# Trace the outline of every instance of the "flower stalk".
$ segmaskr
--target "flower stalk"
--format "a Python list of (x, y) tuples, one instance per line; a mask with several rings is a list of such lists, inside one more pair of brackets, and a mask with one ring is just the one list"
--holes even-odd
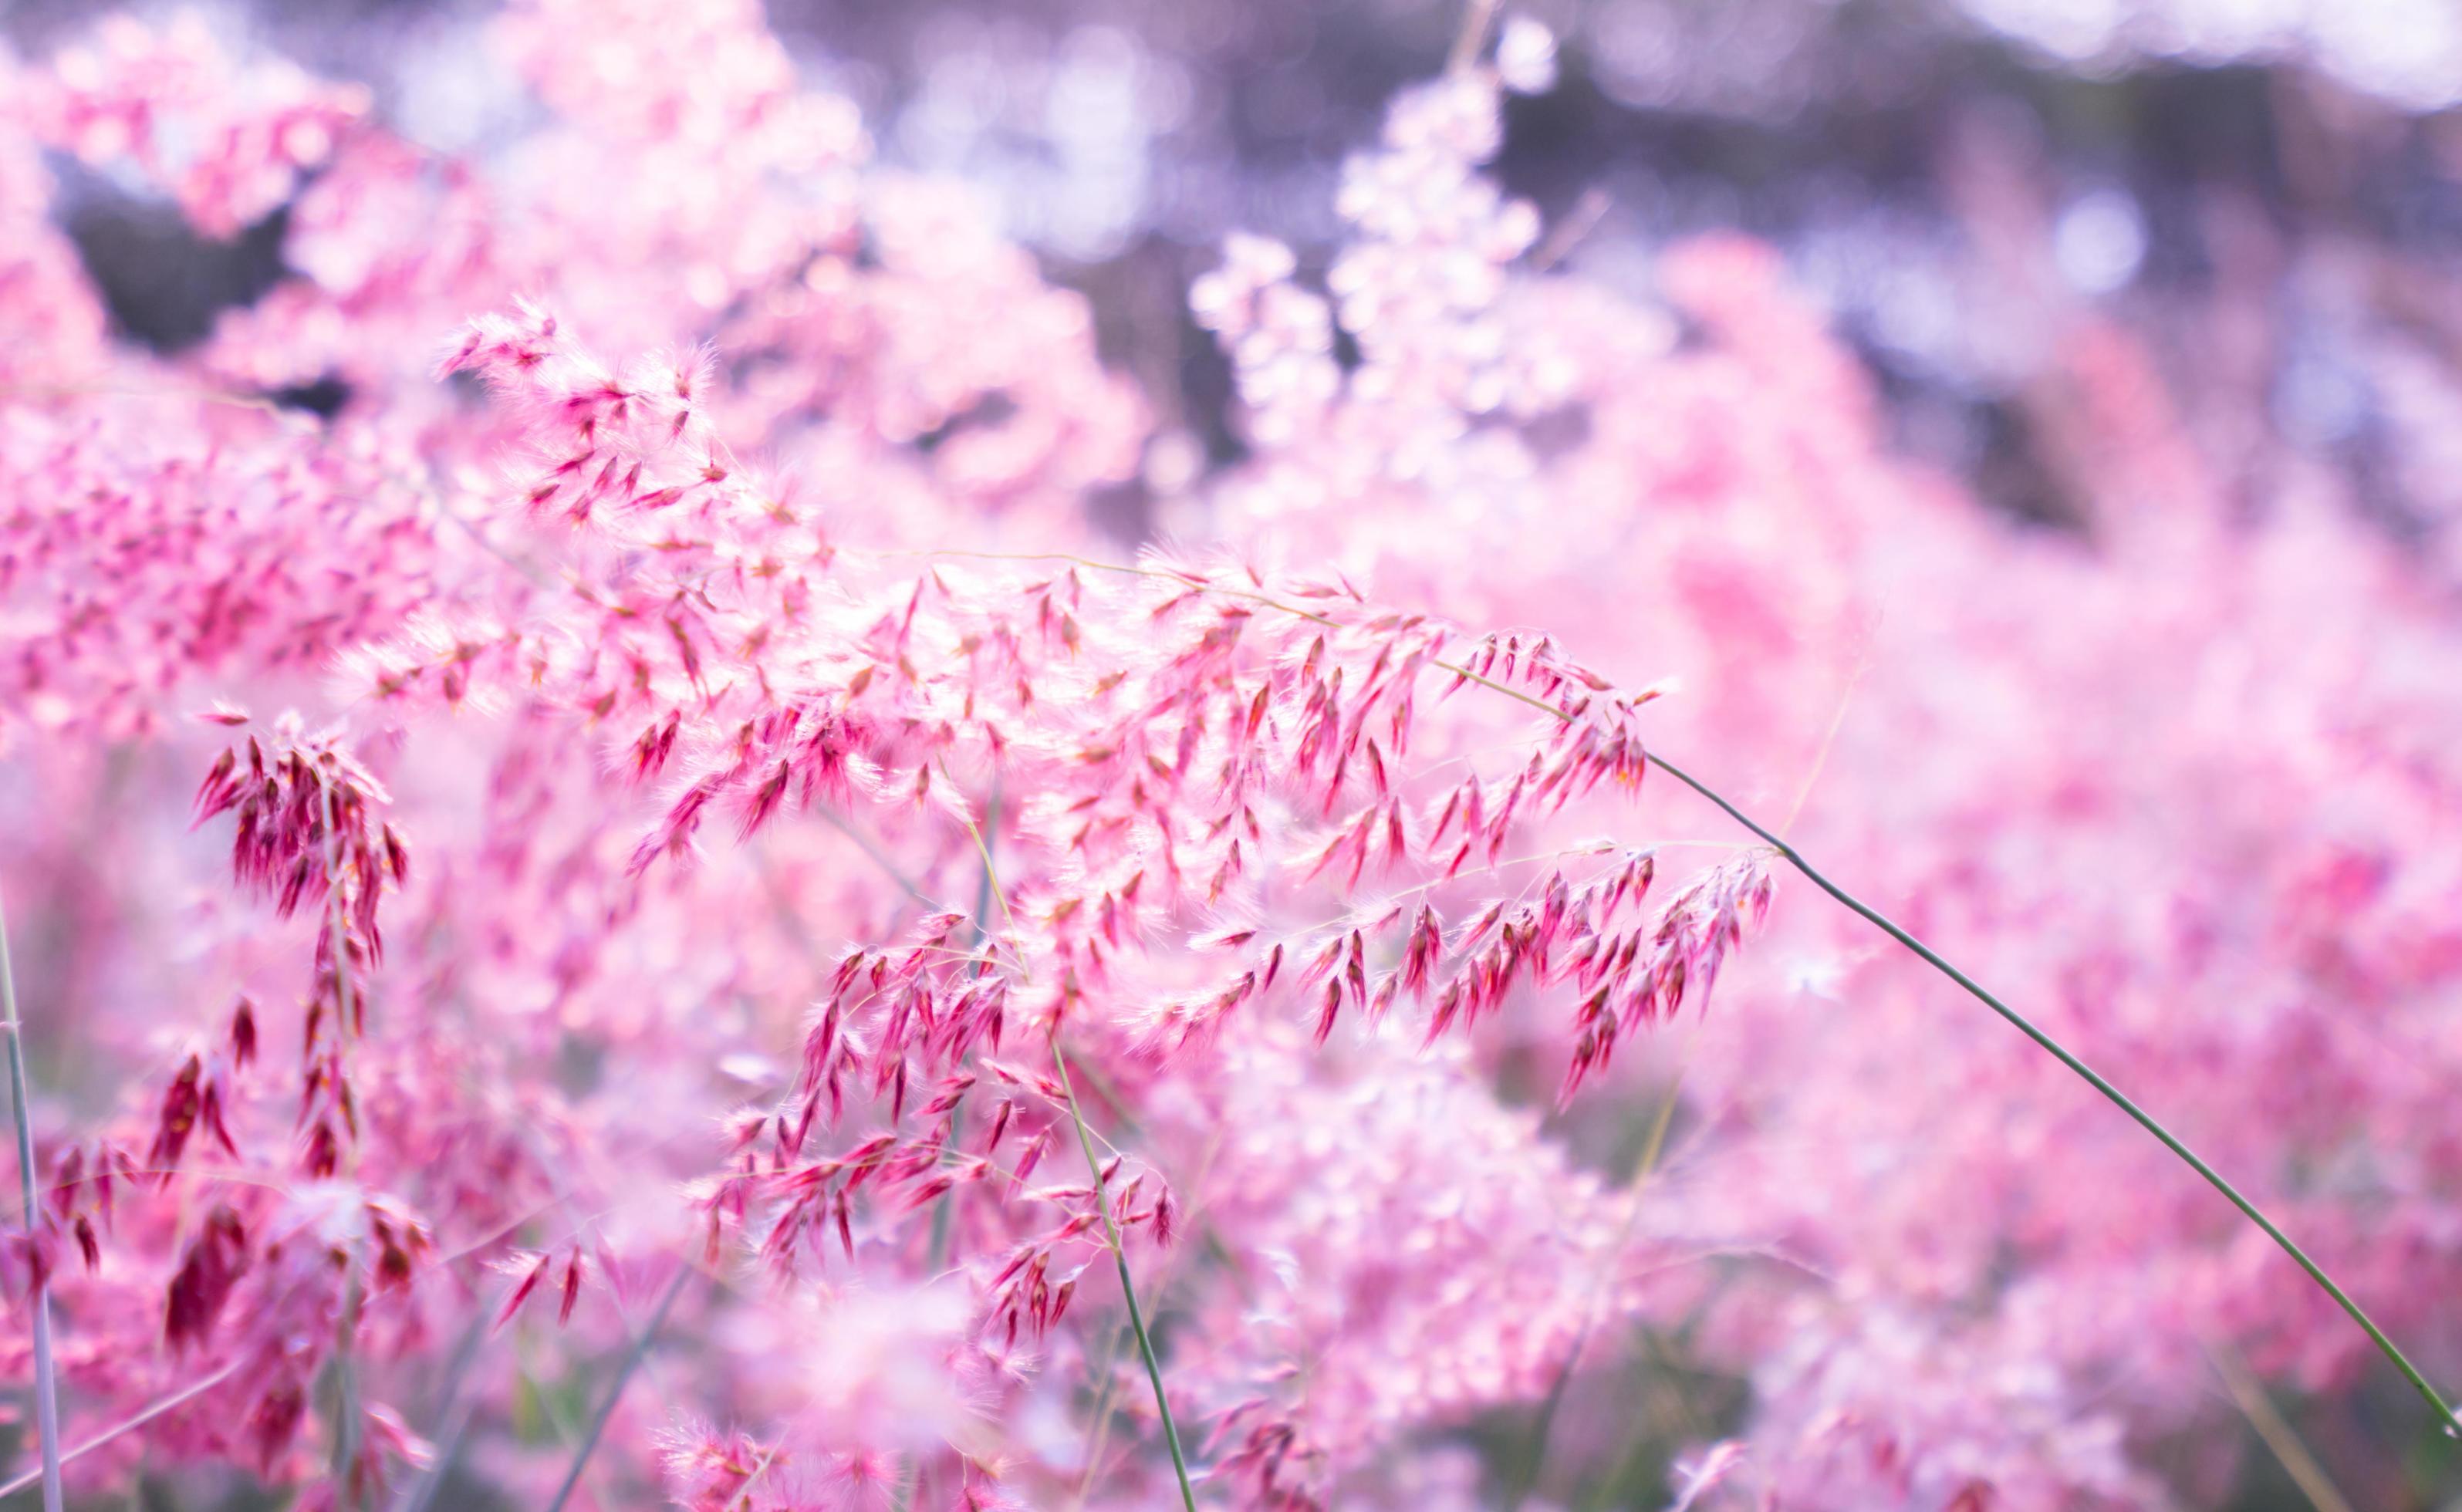
[[(31, 1242), (37, 1220), (35, 1166), (22, 1029), (7, 940), (5, 909), (0, 907), (0, 1010), (5, 1010), (14, 1131), (21, 1188), (22, 1220)], [(35, 1281), (31, 1306), (37, 1430), (40, 1449), (42, 1499), (45, 1512), (60, 1512), (64, 1502), (59, 1439), (56, 1372), (54, 1354), (47, 1281)]]
[(546, 1512), (563, 1512), (591, 1461), (618, 1403), (659, 1332), (682, 1288), (695, 1272), (689, 1264), (680, 1265), (641, 1331), (635, 1338), (586, 1429), (572, 1462)]
[(1161, 1425), (1186, 1512), (1195, 1512), (1196, 1503), (1182, 1446), (1169, 1404), (1159, 1362), (1137, 1298), (1120, 1233), (1112, 1217), (1101, 1163), (1071, 1083), (1069, 1067), (1055, 1026), (1051, 1038), (1053, 1061), (1091, 1177), (1096, 1207), (1101, 1216), (1108, 1243), (1114, 1258), (1128, 1317), (1151, 1382)]
[[(1884, 915), (1831, 881), (1782, 837), (1750, 818), (1731, 802), (1682, 768), (1652, 751), (1645, 759), (1710, 802), (1756, 836), (1822, 891), (1905, 947), (2006, 1020), (2129, 1116), (2215, 1189), (2281, 1248), (2360, 1328), (2430, 1406), (2447, 1435), (2462, 1438), (2462, 1418), (2354, 1300), (2257, 1205), (2160, 1122), (2042, 1029)], [(1436, 657), (1428, 665), (1523, 702), (1566, 725), (1576, 722), (1573, 712), (1457, 661)], [(995, 553), (940, 549), (924, 554), (1018, 560), (1058, 560), (1092, 571), (1188, 583), (1177, 574), (1061, 553)], [(1207, 584), (1199, 590), (1254, 603), (1329, 628), (1336, 623), (1329, 616), (1266, 594)]]
[(2462, 1436), (2462, 1418), (2369, 1316), (2331, 1277), (2257, 1205), (2160, 1122), (2041, 1027), (1954, 966), (1902, 927), (1828, 878), (1786, 842), (1753, 820), (1732, 803), (1683, 769), (1652, 752), (1649, 761), (1703, 797), (1760, 839), (1823, 892), (1899, 943), (2007, 1021), (2130, 1117), (2200, 1176), (2280, 1247), (2362, 1329), (2429, 1404), (2448, 1433)]

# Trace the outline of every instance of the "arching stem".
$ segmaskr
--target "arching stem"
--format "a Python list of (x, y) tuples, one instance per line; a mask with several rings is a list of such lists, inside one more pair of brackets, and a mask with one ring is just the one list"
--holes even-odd
[(1763, 841), (1820, 890), (1889, 936), (2003, 1018), (2115, 1105), (2205, 1179), (2291, 1257), (2357, 1324), (2434, 1411), (2447, 1432), (2462, 1437), (2462, 1419), (2355, 1301), (2286, 1234), (2252, 1201), (2166, 1127), (2045, 1031), (1965, 974), (1898, 924), (1830, 880), (1790, 845), (1758, 824), (1721, 795), (1663, 757), (1652, 754), (1649, 761), (1705, 798)]

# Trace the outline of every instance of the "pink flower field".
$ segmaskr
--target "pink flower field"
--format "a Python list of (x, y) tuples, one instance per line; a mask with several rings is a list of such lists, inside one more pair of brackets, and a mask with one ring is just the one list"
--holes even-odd
[[(2064, 276), (2103, 224), (2035, 215), (1999, 117), (1943, 147), (1967, 262), (1901, 270), (2017, 398), (2060, 507), (2013, 507), (2004, 474), (1926, 439), (1897, 363), (1844, 313), (1814, 238), (1715, 215), (1660, 228), (1605, 167), (1528, 189), (1516, 151), (1617, 54), (1579, 7), (1426, 11), (1327, 171), (1244, 191), (1152, 289), (1037, 229), (1005, 169), (935, 159), (923, 107), (789, 39), (755, 0), (512, 0), (439, 76), (486, 94), (485, 128), (438, 140), (436, 82), (312, 68), (221, 14), (83, 15), (0, 51), (0, 853), (14, 1157), (0, 1264), (0, 1505), (223, 1512), (854, 1512), (2291, 1509), (2462, 1507), (2462, 258), (2285, 240), (2207, 195), (2212, 296), (2166, 306)], [(2376, 457), (2276, 434), (2269, 310), (2401, 292), (2410, 322), (2352, 359), (2385, 397)], [(276, 272), (170, 340), (141, 331), (73, 205), (136, 204), (200, 248), (260, 243)], [(1051, 69), (1154, 81), (1145, 11), (1126, 11)], [(1082, 79), (1053, 140), (1094, 162), (1118, 142)], [(2436, 151), (2462, 205), (2462, 126)]]

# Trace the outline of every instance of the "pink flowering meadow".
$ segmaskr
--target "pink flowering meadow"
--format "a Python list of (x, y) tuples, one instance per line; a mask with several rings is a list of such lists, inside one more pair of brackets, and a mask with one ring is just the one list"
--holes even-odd
[[(519, 106), (485, 145), (448, 151), (396, 129), (381, 99), (183, 18), (94, 18), (55, 48), (0, 60), (0, 830), (18, 1198), (0, 1231), (0, 1471), (25, 1507), (988, 1512), (990, 1508), (1993, 1510), (2448, 1506), (2461, 1492), (2462, 1210), (2462, 557), (2365, 520), (2335, 468), (2283, 465), (2252, 484), (2133, 326), (2045, 286), (2030, 315), (2084, 526), (2024, 524), (1897, 440), (1877, 378), (1776, 249), (1731, 230), (1668, 241), (1638, 269), (1574, 256), (1586, 228), (1501, 186), (1508, 116), (1556, 76), (1547, 27), (1474, 9), (1450, 59), (1396, 92), (1315, 212), (1335, 227), (1328, 256), (1241, 230), (1175, 298), (1233, 388), (1220, 456), (969, 184), (898, 162), (856, 106), (800, 71), (755, 0), (514, 0), (483, 34)], [(217, 240), (276, 218), (285, 277), (172, 354), (129, 340), (49, 205), (69, 175), (104, 175)]]

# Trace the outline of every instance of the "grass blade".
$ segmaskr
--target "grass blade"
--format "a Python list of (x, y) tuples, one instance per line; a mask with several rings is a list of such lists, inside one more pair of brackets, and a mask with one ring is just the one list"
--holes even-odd
[(562, 1512), (578, 1484), (629, 1382), (641, 1364), (686, 1282), (696, 1273), (689, 1264), (680, 1265), (641, 1332), (637, 1336), (587, 1428), (572, 1461), (547, 1512)]

